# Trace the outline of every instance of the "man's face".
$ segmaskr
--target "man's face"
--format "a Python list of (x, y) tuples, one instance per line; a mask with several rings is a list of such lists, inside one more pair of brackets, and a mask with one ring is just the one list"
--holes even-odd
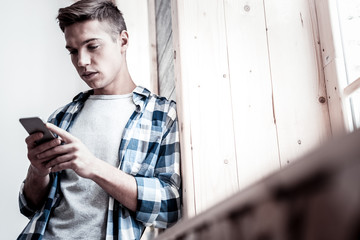
[(95, 94), (112, 94), (112, 90), (119, 87), (121, 76), (121, 68), (127, 46), (123, 46), (120, 35), (114, 40), (109, 33), (109, 27), (107, 22), (100, 22), (96, 20), (89, 20), (82, 22), (76, 23), (65, 28), (64, 34), (65, 32), (66, 47), (70, 53), (72, 62), (81, 78), (84, 80), (89, 87), (95, 90)]

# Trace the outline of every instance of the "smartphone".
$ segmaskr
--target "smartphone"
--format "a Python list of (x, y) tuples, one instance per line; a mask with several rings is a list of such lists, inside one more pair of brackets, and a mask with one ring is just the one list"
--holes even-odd
[(35, 142), (38, 145), (56, 138), (54, 134), (48, 129), (43, 121), (38, 117), (31, 117), (29, 118), (20, 118), (19, 120), (20, 122), (29, 134), (32, 134), (38, 132), (42, 132), (43, 134), (43, 138)]

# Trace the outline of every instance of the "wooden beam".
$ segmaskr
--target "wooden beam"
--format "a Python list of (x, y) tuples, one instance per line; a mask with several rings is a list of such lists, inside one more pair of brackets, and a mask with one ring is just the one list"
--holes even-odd
[(319, 32), (323, 67), (326, 81), (327, 99), (329, 107), (329, 111), (332, 133), (335, 136), (349, 131), (351, 126), (350, 121), (345, 113), (350, 111), (348, 104), (344, 101), (343, 90), (347, 85), (345, 66), (341, 44), (340, 31), (336, 1), (328, 0), (315, 0), (315, 12), (319, 26)]
[(191, 126), (191, 116), (188, 110), (188, 106), (191, 104), (189, 99), (188, 82), (182, 80), (184, 74), (183, 73), (183, 67), (182, 53), (180, 49), (184, 43), (180, 40), (180, 35), (185, 33), (179, 31), (183, 28), (182, 24), (179, 20), (179, 11), (183, 11), (182, 1), (171, 0), (172, 22), (174, 49), (174, 64), (176, 88), (177, 107), (177, 111), (179, 123), (180, 142), (181, 152), (181, 165), (182, 183), (183, 205), (183, 219), (187, 219), (196, 215), (195, 202), (194, 177), (193, 164)]
[(356, 91), (360, 89), (360, 77), (354, 81), (350, 84), (344, 89), (344, 97), (348, 97)]

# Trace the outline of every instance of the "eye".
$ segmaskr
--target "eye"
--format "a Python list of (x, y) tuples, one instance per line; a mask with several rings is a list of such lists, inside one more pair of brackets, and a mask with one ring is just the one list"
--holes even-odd
[(69, 54), (72, 55), (73, 55), (77, 54), (77, 50), (69, 50)]
[(98, 45), (88, 45), (88, 49), (90, 50), (94, 50), (98, 48), (100, 46)]

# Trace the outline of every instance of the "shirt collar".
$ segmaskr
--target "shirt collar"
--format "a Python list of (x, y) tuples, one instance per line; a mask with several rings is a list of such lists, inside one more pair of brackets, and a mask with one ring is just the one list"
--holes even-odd
[[(141, 112), (147, 100), (151, 93), (149, 90), (141, 86), (137, 86), (133, 91), (133, 102), (137, 107), (136, 111)], [(89, 96), (94, 94), (94, 90), (90, 89), (92, 90), (90, 90), (83, 92), (80, 93), (73, 98), (73, 102), (76, 102), (83, 103), (87, 100)]]
[(137, 86), (133, 91), (133, 101), (136, 106), (137, 106), (137, 111), (140, 112), (142, 111), (145, 104), (147, 100), (151, 93), (149, 90), (143, 87), (139, 86)]
[(84, 92), (81, 92), (73, 98), (73, 102), (85, 102), (89, 96), (94, 94), (94, 90), (92, 89)]

